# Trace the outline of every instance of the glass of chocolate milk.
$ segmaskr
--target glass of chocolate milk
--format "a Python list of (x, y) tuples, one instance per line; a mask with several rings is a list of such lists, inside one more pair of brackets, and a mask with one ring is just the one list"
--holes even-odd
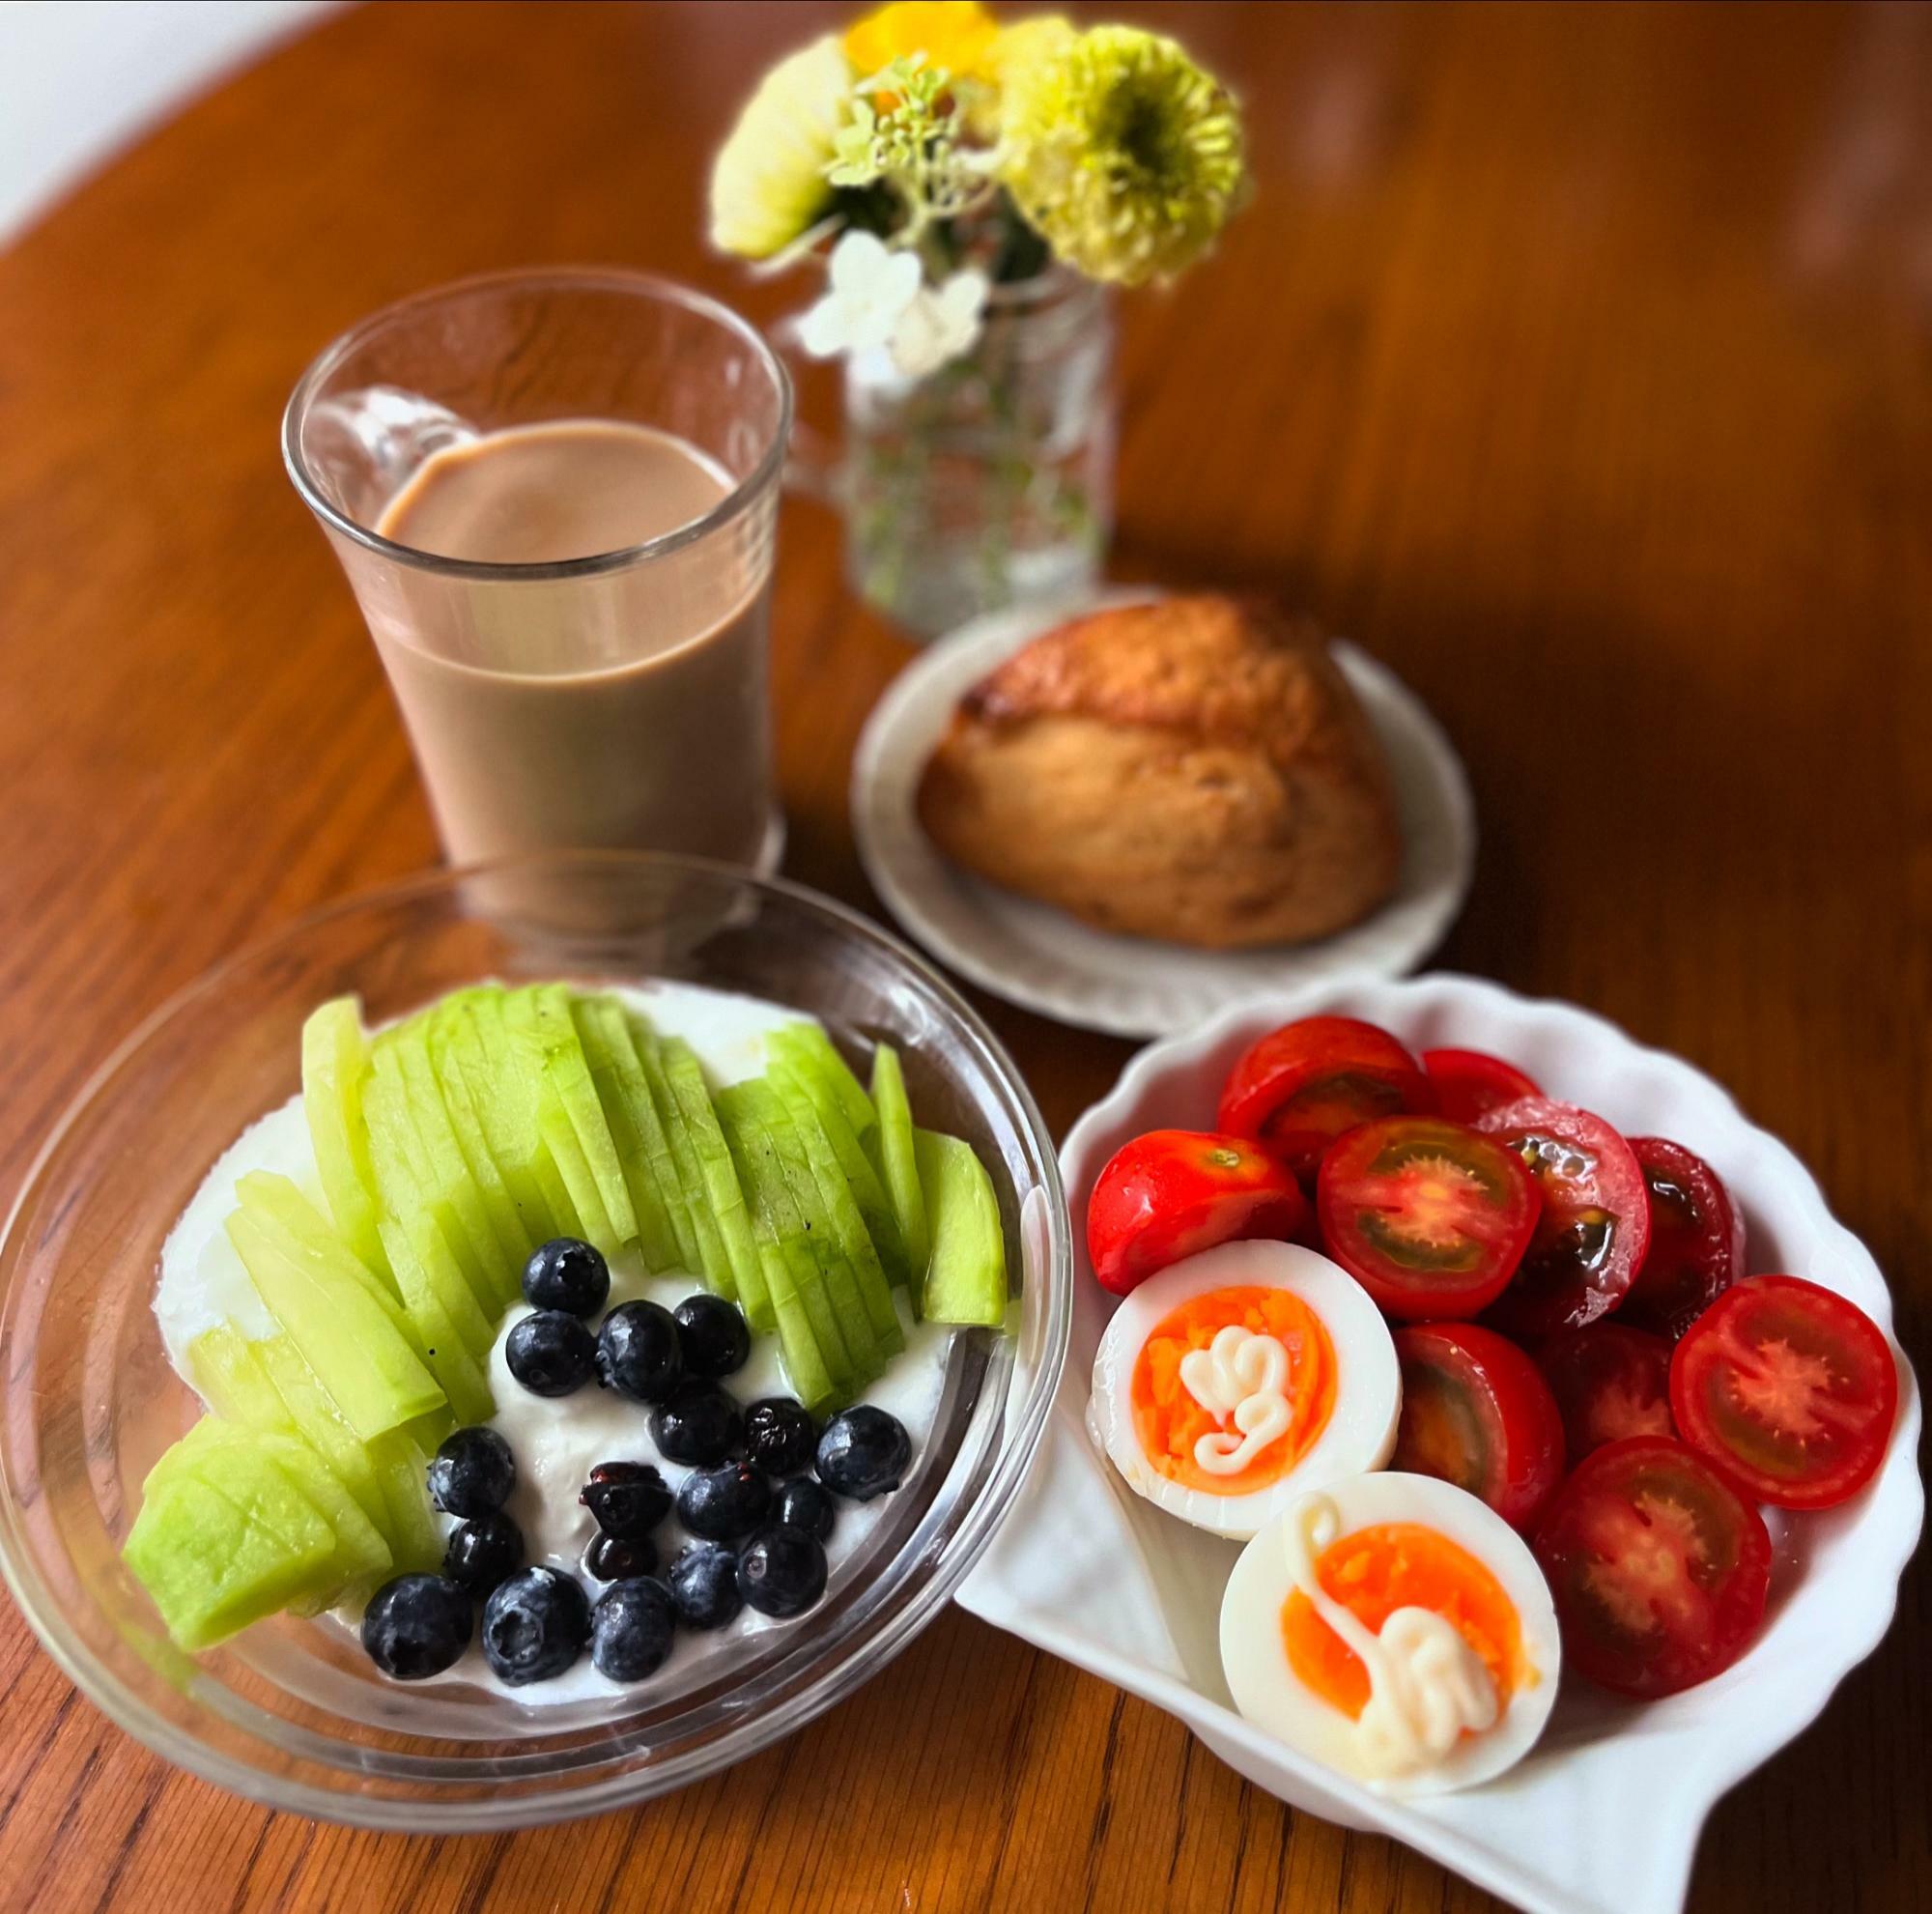
[(550, 848), (643, 848), (699, 855), (770, 872), (783, 835), (772, 786), (766, 638), (777, 500), (792, 408), (786, 373), (750, 324), (702, 295), (652, 277), (613, 271), (543, 271), (488, 276), (417, 297), (364, 321), (323, 353), (297, 386), (283, 425), (287, 469), (343, 562), (398, 700), (447, 854), (464, 863)]

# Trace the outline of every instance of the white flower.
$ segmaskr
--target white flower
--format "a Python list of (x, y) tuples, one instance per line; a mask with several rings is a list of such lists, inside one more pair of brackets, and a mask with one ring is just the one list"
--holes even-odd
[(892, 358), (896, 369), (907, 378), (924, 378), (970, 350), (978, 338), (990, 285), (985, 273), (969, 268), (952, 275), (938, 288), (922, 288), (904, 309), (890, 341)]
[(722, 250), (754, 260), (769, 258), (799, 240), (829, 208), (834, 192), (825, 171), (834, 158), (836, 135), (849, 113), (853, 76), (836, 36), (827, 36), (781, 61), (758, 87), (715, 160), (710, 186), (711, 243)]
[(907, 310), (921, 295), (921, 265), (913, 252), (889, 249), (874, 234), (850, 230), (838, 241), (830, 257), (828, 293), (805, 313), (799, 327), (799, 339), (810, 356), (821, 358), (884, 347), (893, 339)]

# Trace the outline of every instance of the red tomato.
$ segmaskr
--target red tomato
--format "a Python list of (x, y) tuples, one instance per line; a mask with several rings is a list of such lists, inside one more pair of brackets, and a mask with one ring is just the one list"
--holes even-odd
[(1522, 1071), (1502, 1059), (1478, 1051), (1444, 1048), (1422, 1052), (1420, 1062), (1435, 1096), (1438, 1113), (1457, 1122), (1472, 1125), (1489, 1111), (1524, 1099), (1542, 1097), (1541, 1088)]
[(1514, 1279), (1492, 1310), (1492, 1325), (1519, 1341), (1532, 1342), (1563, 1328), (1580, 1327), (1614, 1309), (1624, 1297), (1644, 1255), (1648, 1238), (1648, 1208), (1641, 1173), (1628, 1144), (1605, 1121), (1577, 1106), (1547, 1099), (1530, 1099), (1489, 1113), (1475, 1127), (1520, 1156), (1542, 1189), (1543, 1207), (1535, 1235)]
[(1468, 1323), (1445, 1323), (1404, 1328), (1395, 1333), (1403, 1388), (1401, 1418), (1391, 1469), (1437, 1476), (1478, 1497), (1519, 1529), (1530, 1529), (1562, 1476), (1565, 1464), (1564, 1436), (1557, 1404), (1538, 1368), (1520, 1349), (1492, 1331)]
[(1262, 1140), (1305, 1181), (1311, 1178), (1324, 1149), (1335, 1137), (1366, 1121), (1402, 1112), (1434, 1110), (1433, 1095), (1414, 1058), (1392, 1037), (1373, 1024), (1340, 1016), (1315, 1016), (1288, 1024), (1262, 1038), (1237, 1061), (1223, 1089), (1217, 1122), (1221, 1130)]
[(1675, 1341), (1744, 1269), (1744, 1227), (1742, 1217), (1718, 1175), (1694, 1154), (1664, 1138), (1643, 1137), (1629, 1139), (1647, 1186), (1650, 1232), (1649, 1247), (1632, 1287), (1619, 1309), (1619, 1319)]
[(1676, 1349), (1669, 1379), (1672, 1410), (1685, 1440), (1754, 1499), (1792, 1509), (1820, 1509), (1845, 1501), (1871, 1478), (1885, 1454), (1896, 1413), (1897, 1376), (1891, 1350), (1879, 1327), (1850, 1300), (1802, 1278), (1776, 1273), (1738, 1281), (1705, 1311)]
[(1511, 1280), (1536, 1227), (1541, 1199), (1521, 1161), (1507, 1149), (1463, 1126), (1431, 1116), (1395, 1116), (1359, 1126), (1336, 1141), (1321, 1161), (1316, 1206), (1327, 1253), (1354, 1276), (1386, 1313), (1408, 1320), (1432, 1321), (1473, 1316), (1497, 1297)]
[(1562, 1484), (1532, 1543), (1548, 1583), (1560, 1623), (1567, 1667), (1617, 1693), (1646, 1699), (1672, 1694), (1716, 1675), (1740, 1658), (1761, 1622), (1769, 1585), (1771, 1543), (1762, 1516), (1700, 1457), (1669, 1438), (1638, 1437), (1606, 1445), (1584, 1459)]
[(1561, 1412), (1571, 1465), (1605, 1444), (1635, 1436), (1672, 1436), (1677, 1433), (1669, 1407), (1670, 1344), (1661, 1337), (1626, 1326), (1621, 1316), (1557, 1334), (1541, 1345), (1535, 1357)]
[(1090, 1260), (1102, 1287), (1123, 1296), (1159, 1270), (1195, 1253), (1234, 1240), (1260, 1238), (1287, 1240), (1307, 1224), (1308, 1205), (1292, 1174), (1266, 1151), (1241, 1137), (1173, 1129), (1149, 1132), (1125, 1144), (1104, 1167), (1088, 1204), (1087, 1230)]

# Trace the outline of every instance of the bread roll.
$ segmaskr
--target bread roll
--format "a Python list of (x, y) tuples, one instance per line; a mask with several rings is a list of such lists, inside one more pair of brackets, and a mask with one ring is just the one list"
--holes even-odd
[(947, 855), (990, 881), (1051, 903), (1102, 929), (1218, 950), (1309, 941), (1354, 924), (1389, 897), (1399, 876), (1400, 843), (1393, 790), (1378, 741), (1315, 627), (1223, 596), (1187, 596), (1099, 612), (1063, 625), (1029, 644), (967, 693), (923, 772), (916, 802), (924, 830)]

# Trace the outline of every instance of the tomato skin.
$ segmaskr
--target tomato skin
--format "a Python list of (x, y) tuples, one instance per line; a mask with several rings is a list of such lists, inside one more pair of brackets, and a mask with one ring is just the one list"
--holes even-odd
[(1436, 1098), (1436, 1106), (1441, 1116), (1472, 1126), (1489, 1111), (1529, 1098), (1540, 1098), (1545, 1093), (1528, 1075), (1505, 1060), (1484, 1052), (1451, 1048), (1440, 1048), (1423, 1052), (1419, 1060)]
[(1601, 1446), (1634, 1436), (1674, 1436), (1677, 1432), (1669, 1405), (1670, 1344), (1663, 1338), (1627, 1326), (1620, 1315), (1548, 1338), (1536, 1351), (1536, 1361), (1562, 1414), (1568, 1456), (1573, 1467)]
[(1753, 1500), (1796, 1510), (1817, 1510), (1843, 1503), (1866, 1485), (1883, 1461), (1897, 1414), (1897, 1370), (1886, 1334), (1855, 1303), (1816, 1284), (1788, 1274), (1770, 1274), (1740, 1279), (1709, 1307), (1676, 1347), (1669, 1377), (1672, 1411), (1685, 1441)]
[(1603, 1446), (1575, 1468), (1549, 1505), (1531, 1545), (1548, 1580), (1562, 1630), (1565, 1667), (1619, 1694), (1649, 1700), (1682, 1691), (1723, 1671), (1744, 1654), (1763, 1619), (1773, 1550), (1762, 1515), (1710, 1464), (1677, 1440), (1640, 1436)]
[(1650, 1228), (1647, 1253), (1619, 1310), (1619, 1319), (1675, 1341), (1745, 1269), (1744, 1220), (1720, 1179), (1700, 1157), (1666, 1138), (1635, 1137), (1629, 1140), (1646, 1183)]
[(1223, 1088), (1216, 1124), (1223, 1132), (1260, 1139), (1306, 1183), (1312, 1179), (1322, 1152), (1338, 1135), (1365, 1121), (1401, 1112), (1429, 1112), (1435, 1108), (1433, 1092), (1412, 1055), (1388, 1033), (1366, 1021), (1339, 1016), (1314, 1016), (1285, 1025), (1260, 1039), (1237, 1060)]
[(1286, 1241), (1306, 1230), (1310, 1209), (1292, 1174), (1266, 1151), (1246, 1138), (1168, 1128), (1148, 1132), (1126, 1143), (1103, 1168), (1087, 1207), (1087, 1235), (1090, 1260), (1101, 1287), (1123, 1297), (1145, 1279), (1180, 1259), (1230, 1241), (1263, 1238)]
[(1520, 1155), (1540, 1187), (1544, 1205), (1535, 1234), (1511, 1284), (1492, 1306), (1490, 1322), (1511, 1338), (1530, 1345), (1564, 1328), (1579, 1328), (1615, 1309), (1627, 1293), (1648, 1246), (1648, 1200), (1642, 1174), (1627, 1142), (1606, 1121), (1576, 1105), (1548, 1099), (1531, 1099), (1490, 1112), (1473, 1127)]
[(1337, 1139), (1321, 1160), (1316, 1211), (1327, 1253), (1360, 1282), (1386, 1314), (1406, 1320), (1437, 1321), (1473, 1317), (1507, 1287), (1535, 1231), (1542, 1199), (1519, 1157), (1466, 1127), (1435, 1117), (1404, 1115), (1363, 1124)]
[(1470, 1323), (1439, 1323), (1402, 1328), (1393, 1334), (1403, 1376), (1403, 1410), (1391, 1469), (1439, 1476), (1477, 1496), (1520, 1531), (1530, 1532), (1564, 1474), (1566, 1456), (1564, 1433), (1557, 1404), (1541, 1372), (1525, 1353), (1493, 1331)]

